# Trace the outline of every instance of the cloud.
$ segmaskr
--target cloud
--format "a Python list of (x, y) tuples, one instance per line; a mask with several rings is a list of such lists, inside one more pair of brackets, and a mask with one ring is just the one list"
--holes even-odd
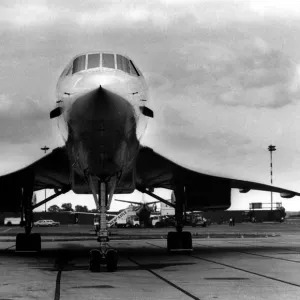
[(11, 95), (5, 94), (0, 94), (0, 137), (1, 143), (18, 144), (33, 143), (48, 135), (50, 130), (49, 126), (50, 122), (49, 116), (49, 112), (42, 107), (39, 102), (28, 97), (24, 97), (16, 93)]
[(21, 28), (24, 26), (29, 27), (33, 27), (58, 24), (63, 25), (71, 24), (88, 27), (88, 29), (95, 28), (99, 30), (99, 26), (107, 26), (108, 29), (115, 27), (122, 28), (124, 25), (132, 27), (137, 26), (144, 28), (143, 24), (150, 24), (161, 29), (171, 29), (174, 23), (184, 24), (190, 19), (194, 19), (197, 26), (208, 29), (223, 27), (232, 24), (247, 24), (255, 22), (260, 22), (264, 23), (275, 18), (294, 19), (300, 16), (300, 5), (294, 1), (291, 6), (279, 0), (273, 0), (271, 5), (269, 0), (260, 1), (240, 0), (223, 1), (207, 0), (197, 1), (193, 0), (179, 1), (168, 1), (164, 0), (142, 1), (135, 0), (121, 1), (110, 1), (104, 0), (100, 2), (96, 0), (79, 1), (69, 0), (70, 1), (48, 0), (14, 1), (2, 0), (0, 6), (0, 22), (4, 24), (9, 24)]
[(206, 101), (217, 105), (230, 106), (258, 107), (274, 109), (283, 107), (297, 102), (300, 95), (300, 90), (297, 82), (299, 75), (298, 67), (286, 54), (275, 47), (262, 38), (249, 33), (249, 36), (235, 36), (233, 45), (229, 40), (222, 44), (224, 38), (222, 30), (219, 34), (220, 38), (219, 42), (215, 42), (215, 37), (210, 41), (203, 40), (184, 44), (181, 49), (172, 55), (172, 58), (167, 58), (167, 60), (173, 59), (181, 68), (179, 72), (174, 72), (176, 67), (171, 68), (172, 72), (163, 69), (164, 74), (172, 84), (169, 84), (176, 93), (188, 96), (192, 94), (197, 97), (199, 101)]
[[(154, 109), (157, 129), (152, 132), (153, 145), (166, 143), (176, 138), (176, 130), (181, 143), (170, 142), (179, 156), (179, 150), (202, 147), (204, 152), (217, 153), (219, 146), (229, 155), (235, 156), (237, 152), (226, 152), (226, 147), (240, 136), (254, 144), (257, 139), (262, 143), (278, 136), (266, 124), (278, 122), (278, 128), (285, 122), (279, 115), (284, 110), (288, 114), (298, 106), (300, 46), (295, 36), (299, 35), (298, 24), (287, 17), (281, 18), (271, 7), (262, 14), (258, 10), (267, 4), (263, 1), (253, 8), (252, 1), (116, 1), (35, 1), (27, 3), (19, 1), (12, 5), (10, 1), (2, 1), (0, 10), (1, 40), (0, 50), (2, 54), (0, 65), (2, 115), (0, 110), (3, 140), (17, 143), (26, 141), (26, 136), (37, 143), (43, 132), (45, 140), (48, 133), (49, 112), (55, 105), (55, 84), (60, 73), (70, 59), (80, 52), (108, 49), (128, 54), (145, 74), (148, 80), (151, 103)], [(236, 136), (227, 142), (225, 138), (229, 131)], [(162, 140), (157, 139), (164, 126), (166, 131)], [(38, 105), (32, 103), (30, 99), (38, 99)], [(222, 132), (224, 139), (213, 132)], [(187, 133), (194, 142), (183, 136)], [(244, 148), (241, 144), (238, 148), (242, 152)]]
[(40, 0), (42, 1), (35, 1), (27, 2), (19, 1), (14, 3), (8, 6), (6, 1), (1, 5), (0, 22), (13, 24), (17, 26), (34, 26), (43, 23), (42, 24), (55, 22), (56, 17), (56, 13), (52, 11), (50, 6), (47, 5), (47, 1)]

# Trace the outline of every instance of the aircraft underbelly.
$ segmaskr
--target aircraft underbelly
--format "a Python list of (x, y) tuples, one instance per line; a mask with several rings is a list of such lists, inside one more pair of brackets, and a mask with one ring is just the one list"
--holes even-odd
[(133, 166), (139, 147), (139, 142), (136, 136), (136, 118), (134, 110), (131, 104), (126, 99), (102, 89), (92, 92), (77, 99), (72, 106), (68, 121), (69, 131), (67, 146), (74, 167), (82, 174), (85, 172), (100, 178), (106, 178), (129, 169)]

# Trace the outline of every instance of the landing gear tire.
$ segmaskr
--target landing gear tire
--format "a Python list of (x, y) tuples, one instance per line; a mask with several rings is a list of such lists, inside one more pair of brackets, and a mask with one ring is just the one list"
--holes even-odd
[(106, 255), (107, 267), (107, 271), (109, 272), (113, 272), (117, 270), (118, 258), (118, 252), (115, 250), (111, 249), (107, 251)]
[(40, 252), (41, 250), (41, 238), (40, 234), (36, 233), (29, 234), (23, 233), (18, 233), (16, 237), (16, 252)]
[(90, 251), (90, 255), (89, 268), (91, 272), (100, 272), (101, 267), (101, 260), (102, 256), (100, 250), (96, 249), (94, 249)]
[(90, 251), (90, 255), (89, 268), (91, 272), (100, 272), (101, 270), (101, 265), (105, 265), (106, 263), (108, 273), (109, 272), (113, 272), (117, 270), (118, 260), (118, 253), (117, 251), (113, 249), (109, 249), (106, 253), (100, 252), (102, 251), (98, 249), (94, 249)]
[(170, 232), (168, 233), (167, 242), (167, 249), (169, 253), (176, 252), (191, 252), (193, 251), (192, 242), (192, 236), (190, 232)]
[(162, 226), (163, 225), (159, 222), (158, 221), (155, 225), (155, 228), (161, 228)]

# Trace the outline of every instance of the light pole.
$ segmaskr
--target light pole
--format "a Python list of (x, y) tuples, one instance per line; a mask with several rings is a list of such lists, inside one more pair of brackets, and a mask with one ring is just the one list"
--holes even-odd
[[(44, 146), (45, 147), (41, 148), (42, 152), (43, 150), (45, 154), (50, 148), (46, 146)], [(46, 187), (45, 189), (45, 200), (46, 198)], [(45, 213), (46, 211), (46, 202), (45, 204)]]
[[(271, 185), (273, 185), (273, 172), (272, 157), (272, 152), (275, 151), (276, 151), (276, 147), (274, 145), (270, 145), (269, 144), (268, 149), (270, 153), (270, 173)], [(271, 212), (273, 209), (273, 194), (271, 190)]]

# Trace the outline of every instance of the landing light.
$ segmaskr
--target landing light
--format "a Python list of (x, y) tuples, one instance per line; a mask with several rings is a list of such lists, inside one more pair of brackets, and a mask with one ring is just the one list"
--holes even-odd
[(62, 113), (62, 108), (60, 107), (58, 107), (56, 108), (50, 112), (50, 119), (55, 118), (61, 115)]
[(144, 115), (148, 117), (149, 117), (153, 118), (154, 116), (154, 114), (152, 110), (145, 106), (140, 106), (140, 110), (142, 113)]

